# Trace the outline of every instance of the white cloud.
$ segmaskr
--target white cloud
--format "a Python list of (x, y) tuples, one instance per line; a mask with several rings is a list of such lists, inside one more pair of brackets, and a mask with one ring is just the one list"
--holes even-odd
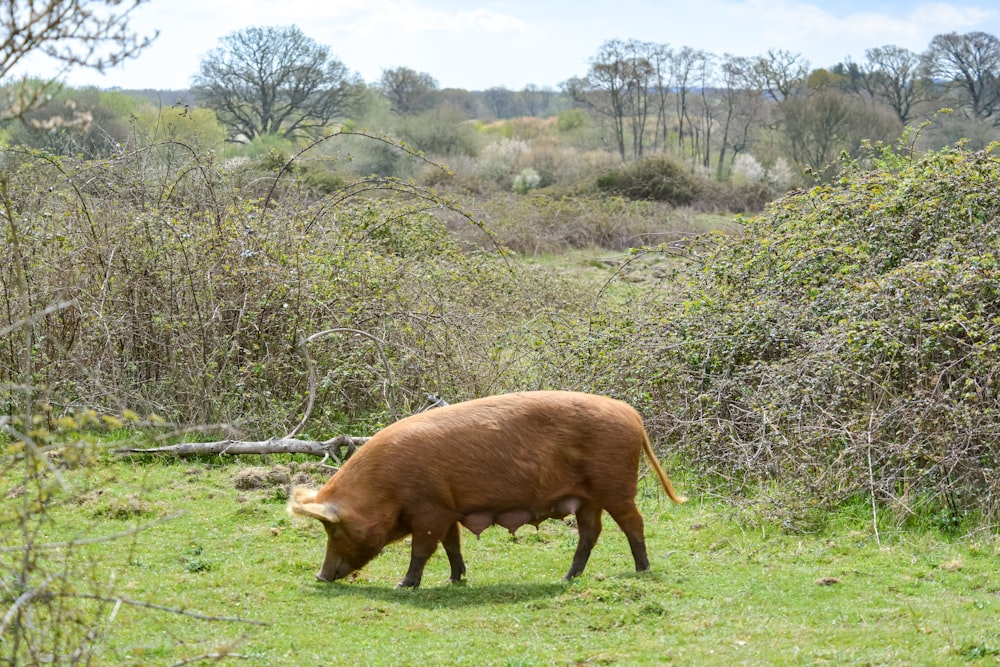
[(651, 0), (342, 0), (320, 3), (310, 0), (161, 0), (142, 5), (134, 14), (135, 26), (142, 31), (160, 28), (160, 38), (142, 57), (104, 76), (76, 71), (69, 80), (107, 86), (172, 88), (184, 86), (197, 71), (200, 60), (224, 35), (251, 25), (297, 25), (310, 37), (327, 46), (348, 68), (373, 81), (384, 68), (404, 66), (429, 73), (444, 86), (481, 89), (502, 84), (515, 89), (528, 83), (555, 86), (569, 77), (583, 74), (603, 40), (632, 38), (691, 47), (712, 53), (755, 56), (774, 48), (799, 53), (815, 66), (829, 66), (849, 56), (859, 61), (867, 48), (893, 44), (921, 52), (937, 33), (980, 30), (1000, 36), (1000, 11), (993, 0), (761, 0), (700, 0), (686, 3)]
[(486, 9), (462, 10), (454, 12), (422, 6), (416, 2), (397, 2), (378, 5), (346, 16), (347, 21), (333, 21), (324, 16), (323, 24), (343, 34), (351, 34), (355, 36), (371, 36), (380, 34), (409, 35), (421, 33), (431, 37), (436, 34), (449, 33), (456, 35), (483, 32), (494, 33), (523, 31), (526, 27), (525, 22), (515, 17), (490, 11)]

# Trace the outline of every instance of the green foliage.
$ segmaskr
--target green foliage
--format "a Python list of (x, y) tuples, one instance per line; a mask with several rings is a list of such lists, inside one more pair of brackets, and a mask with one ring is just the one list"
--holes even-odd
[(298, 149), (297, 141), (274, 134), (264, 134), (257, 137), (243, 145), (231, 147), (230, 151), (233, 156), (247, 157), (258, 162), (263, 169), (270, 171), (279, 171)]
[(439, 157), (464, 156), (475, 156), (479, 151), (479, 143), (474, 124), (468, 121), (460, 111), (450, 108), (445, 108), (423, 112), (419, 114), (402, 118), (398, 122), (398, 132), (401, 138), (422, 152)]
[(586, 114), (582, 109), (574, 108), (560, 112), (557, 117), (557, 126), (560, 133), (569, 133), (583, 128), (586, 124)]
[[(474, 200), (484, 222), (507, 247), (520, 254), (535, 256), (540, 254), (561, 253), (575, 249), (590, 249), (599, 253), (601, 249), (618, 251), (666, 242), (683, 241), (724, 225), (713, 219), (708, 225), (689, 211), (678, 211), (661, 202), (635, 202), (616, 197), (579, 196), (546, 196), (516, 197), (509, 193), (498, 193), (487, 197)], [(458, 230), (459, 235), (472, 239), (472, 234)]]
[(198, 107), (194, 108), (175, 106), (156, 108), (149, 104), (144, 104), (136, 113), (137, 123), (144, 132), (148, 141), (170, 140), (196, 147), (219, 148), (225, 140), (225, 129), (218, 123), (215, 113), (210, 109)]
[(130, 141), (133, 134), (130, 117), (135, 105), (132, 100), (119, 93), (104, 93), (95, 88), (62, 88), (45, 103), (23, 114), (22, 118), (6, 122), (5, 127), (9, 137), (9, 145), (23, 145), (65, 155), (80, 155), (91, 158), (113, 154)]
[[(854, 495), (866, 495), (882, 506), (948, 513), (949, 522), (1000, 515), (998, 356), (1000, 345), (1000, 232), (996, 226), (1000, 161), (991, 151), (970, 153), (959, 148), (929, 155), (907, 164), (881, 157), (895, 169), (867, 171), (851, 164), (839, 182), (788, 196), (770, 206), (764, 215), (746, 220), (742, 238), (717, 238), (698, 255), (701, 265), (684, 292), (682, 306), (657, 324), (608, 319), (600, 346), (587, 350), (618, 370), (619, 379), (630, 369), (650, 394), (659, 397), (667, 380), (671, 391), (656, 401), (659, 410), (677, 421), (669, 432), (672, 445), (704, 473), (738, 489), (762, 484), (774, 506), (784, 508), (789, 527), (811, 524), (809, 505), (821, 511)], [(655, 340), (629, 341), (629, 335), (655, 328)]]

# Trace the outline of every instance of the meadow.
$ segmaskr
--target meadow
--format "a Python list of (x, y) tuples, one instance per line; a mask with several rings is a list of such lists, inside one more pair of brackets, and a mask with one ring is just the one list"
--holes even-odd
[[(1000, 539), (987, 530), (952, 539), (934, 530), (873, 529), (869, 507), (843, 508), (820, 534), (791, 534), (775, 526), (746, 524), (727, 502), (698, 494), (682, 507), (669, 502), (652, 478), (642, 480), (639, 507), (646, 520), (652, 570), (636, 575), (623, 534), (609, 520), (585, 573), (569, 583), (562, 581), (577, 539), (571, 523), (552, 521), (519, 530), (516, 539), (495, 526), (477, 539), (465, 531), (462, 542), (469, 568), (467, 583), (450, 585), (443, 551), (431, 559), (421, 589), (394, 589), (409, 560), (405, 541), (391, 545), (353, 579), (329, 584), (314, 580), (327, 539), (318, 522), (289, 518), (284, 510), (288, 480), (323, 482), (327, 473), (314, 462), (210, 459), (153, 461), (103, 458), (97, 465), (65, 473), (73, 498), (51, 513), (37, 540), (51, 542), (125, 534), (112, 541), (78, 546), (67, 553), (70, 589), (92, 595), (99, 641), (93, 665), (180, 665), (221, 661), (267, 665), (346, 664), (369, 665), (606, 665), (995, 664), (1000, 657), (1000, 634), (995, 623), (1000, 605)], [(689, 486), (683, 471), (670, 470), (680, 488)]]
[[(11, 150), (0, 199), (8, 243), (0, 249), (0, 447), (0, 654), (7, 664), (183, 665), (226, 660), (268, 665), (355, 664), (995, 664), (1000, 658), (997, 606), (1000, 602), (1000, 452), (1000, 268), (996, 202), (1000, 162), (991, 152), (957, 148), (919, 157), (874, 146), (868, 162), (847, 164), (841, 180), (789, 193), (750, 218), (593, 193), (469, 194), (466, 206), (423, 186), (373, 176), (318, 195), (290, 160), (276, 165), (228, 165), (180, 145), (162, 143), (96, 162)], [(562, 582), (577, 539), (572, 525), (551, 522), (513, 538), (497, 529), (464, 541), (469, 581), (445, 586), (447, 560), (438, 553), (418, 591), (395, 590), (409, 557), (405, 542), (394, 544), (350, 582), (316, 583), (325, 537), (319, 525), (288, 518), (284, 507), (291, 482), (321, 484), (330, 473), (312, 460), (285, 457), (121, 458), (110, 447), (183, 439), (363, 436), (423, 406), (431, 393), (456, 401), (487, 394), (547, 387), (614, 395), (639, 408), (665, 467), (689, 503), (675, 507), (647, 480), (640, 490), (653, 571), (636, 575), (621, 532), (608, 524), (584, 575)]]

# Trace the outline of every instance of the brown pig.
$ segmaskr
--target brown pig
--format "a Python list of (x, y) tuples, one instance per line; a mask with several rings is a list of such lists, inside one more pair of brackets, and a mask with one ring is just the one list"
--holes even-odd
[(495, 523), (513, 532), (520, 526), (575, 514), (580, 538), (566, 580), (581, 574), (602, 530), (601, 515), (605, 509), (627, 536), (637, 572), (648, 569), (643, 520), (635, 504), (639, 460), (643, 450), (670, 499), (683, 503), (656, 459), (639, 413), (626, 403), (606, 397), (576, 392), (534, 391), (488, 397), (426, 411), (398, 421), (377, 433), (319, 490), (295, 487), (288, 505), (289, 513), (319, 519), (328, 535), (325, 559), (316, 578), (328, 582), (347, 576), (373, 559), (385, 545), (411, 534), (412, 550), (409, 568), (399, 587), (419, 587), (426, 562), (441, 542), (451, 565), (450, 581), (458, 582), (467, 571), (460, 549), (460, 524), (477, 535)]

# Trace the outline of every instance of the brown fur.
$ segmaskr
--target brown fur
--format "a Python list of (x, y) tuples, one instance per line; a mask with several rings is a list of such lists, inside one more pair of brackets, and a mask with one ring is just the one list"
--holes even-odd
[(639, 459), (643, 450), (670, 499), (682, 503), (655, 457), (640, 415), (628, 404), (610, 398), (576, 392), (523, 392), (479, 399), (419, 413), (388, 426), (373, 437), (320, 490), (293, 488), (289, 512), (321, 520), (328, 534), (327, 555), (317, 578), (327, 581), (345, 576), (372, 560), (387, 543), (412, 535), (411, 565), (400, 586), (419, 586), (425, 563), (441, 542), (450, 560), (452, 581), (459, 581), (466, 570), (460, 551), (459, 524), (463, 524), (477, 535), (493, 523), (514, 531), (521, 525), (576, 513), (580, 539), (567, 579), (581, 574), (601, 530), (601, 515), (606, 509), (627, 536), (638, 571), (648, 569), (642, 519), (635, 505)]

